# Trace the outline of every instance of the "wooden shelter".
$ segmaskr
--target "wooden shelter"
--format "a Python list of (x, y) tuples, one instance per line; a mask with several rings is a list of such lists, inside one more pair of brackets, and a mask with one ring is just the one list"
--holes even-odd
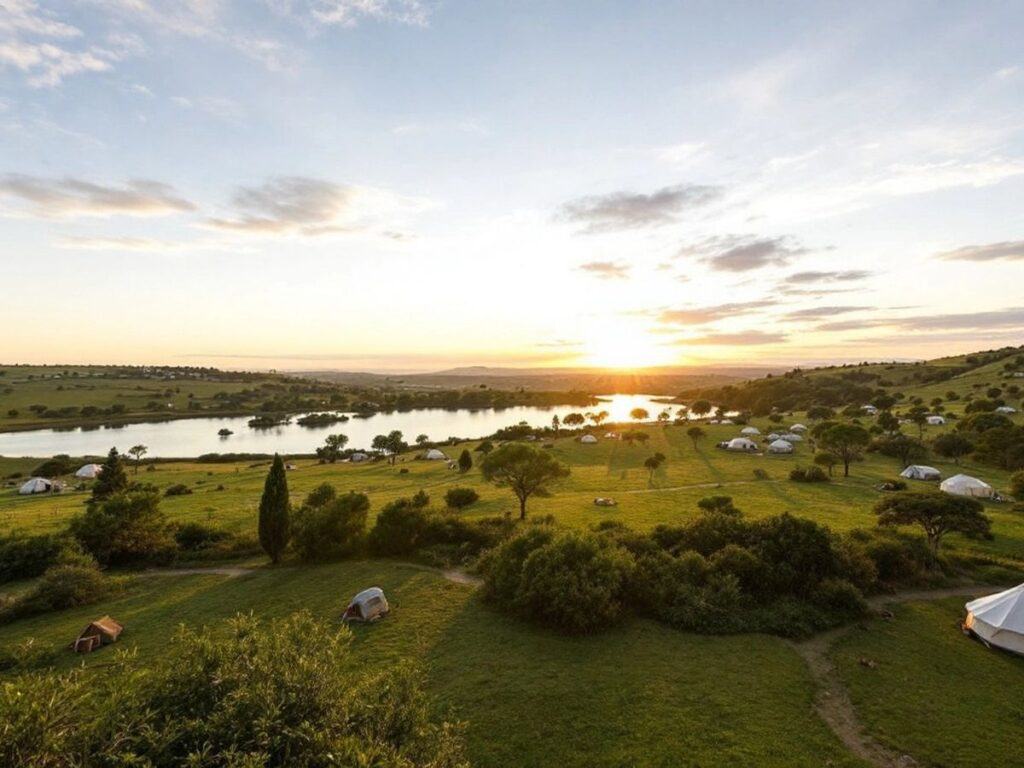
[(111, 617), (107, 615), (88, 624), (80, 633), (76, 640), (72, 642), (71, 647), (76, 653), (88, 653), (100, 647), (117, 641), (123, 630), (123, 626)]

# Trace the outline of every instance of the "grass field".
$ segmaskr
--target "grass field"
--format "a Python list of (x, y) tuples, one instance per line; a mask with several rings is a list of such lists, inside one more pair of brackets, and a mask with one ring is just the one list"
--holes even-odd
[[(45, 642), (66, 642), (93, 615), (109, 612), (127, 625), (122, 645), (138, 647), (141, 659), (159, 651), (179, 623), (199, 625), (248, 610), (271, 618), (306, 607), (319, 616), (337, 618), (351, 594), (368, 585), (382, 585), (393, 604), (393, 615), (377, 625), (355, 628), (358, 655), (369, 665), (387, 664), (402, 657), (419, 661), (441, 709), (467, 722), (470, 756), (476, 766), (808, 766), (858, 766), (811, 711), (812, 683), (802, 661), (783, 640), (761, 636), (718, 638), (688, 635), (639, 619), (593, 638), (565, 638), (499, 615), (480, 603), (471, 589), (414, 567), (379, 561), (362, 561), (315, 567), (269, 570), (238, 578), (199, 576), (141, 578), (130, 594), (97, 606), (40, 617), (0, 628), (0, 645), (34, 637)], [(85, 657), (85, 664), (102, 663), (108, 651)], [(66, 664), (79, 661), (68, 653)]]
[[(1024, 684), (1024, 659), (1003, 652), (991, 650), (960, 633), (958, 623), (963, 617), (963, 599), (952, 599), (928, 603), (915, 603), (894, 607), (894, 620), (869, 622), (865, 631), (853, 630), (839, 642), (832, 655), (864, 723), (876, 738), (901, 752), (911, 754), (921, 763), (934, 766), (987, 766), (1005, 768), (1020, 766), (1024, 748), (1024, 705), (1019, 694)], [(859, 663), (866, 658), (878, 665), (873, 669)]]

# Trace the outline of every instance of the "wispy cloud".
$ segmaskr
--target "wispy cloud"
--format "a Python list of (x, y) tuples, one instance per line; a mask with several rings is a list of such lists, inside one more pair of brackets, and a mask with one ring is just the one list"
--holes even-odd
[(248, 250), (240, 244), (211, 239), (189, 240), (180, 241), (143, 237), (121, 236), (66, 236), (57, 240), (56, 245), (62, 249), (108, 252), (129, 252), (162, 253), (207, 251), (244, 252)]
[(433, 10), (433, 3), (422, 0), (268, 0), (268, 4), (281, 14), (299, 21), (308, 27), (333, 26), (354, 27), (365, 21), (387, 22), (415, 26), (427, 26)]
[(804, 271), (795, 273), (784, 278), (784, 282), (797, 284), (858, 281), (870, 277), (873, 273), (863, 270), (849, 270), (845, 271)]
[(810, 252), (790, 237), (759, 237), (751, 235), (729, 235), (709, 238), (701, 242), (682, 247), (678, 252), (679, 257), (696, 256), (715, 271), (744, 272), (758, 269), (768, 266), (784, 266), (794, 258)]
[(636, 193), (621, 191), (603, 195), (587, 196), (564, 203), (557, 218), (571, 223), (583, 225), (582, 232), (595, 233), (661, 226), (675, 222), (686, 211), (704, 206), (722, 197), (721, 187), (693, 184), (681, 184), (662, 188), (651, 193)]
[(610, 261), (594, 261), (579, 265), (579, 270), (603, 279), (625, 279), (629, 277), (631, 267), (629, 265)]
[(737, 302), (697, 307), (669, 308), (658, 310), (653, 312), (656, 322), (664, 326), (678, 326), (701, 325), (706, 324), (720, 320), (754, 313), (762, 309), (775, 306), (777, 302), (771, 299), (764, 299), (745, 302)]
[(754, 346), (781, 343), (787, 340), (787, 334), (776, 332), (767, 332), (756, 330), (734, 332), (712, 333), (701, 336), (680, 338), (671, 341), (671, 345), (686, 346)]
[(783, 317), (788, 320), (798, 321), (817, 320), (837, 315), (865, 311), (873, 309), (873, 307), (848, 305), (843, 305), (839, 306), (830, 306), (814, 307), (797, 310), (786, 313)]
[[(18, 174), (0, 175), (0, 197), (11, 198), (28, 205), (27, 212), (40, 217), (109, 216), (113, 215), (148, 216), (194, 211), (196, 207), (193, 203), (182, 197), (168, 184), (146, 179), (132, 179), (121, 186), (107, 185), (69, 177), (54, 179)], [(13, 214), (25, 212), (21, 208), (7, 212)]]
[(817, 326), (817, 330), (834, 332), (881, 327), (923, 332), (970, 329), (984, 330), (998, 328), (1024, 328), (1024, 308), (1006, 308), (1008, 309), (963, 313), (955, 313), (884, 318), (868, 318), (857, 321), (838, 321), (826, 323)]
[(1007, 241), (981, 245), (971, 245), (938, 254), (938, 258), (946, 260), (960, 260), (980, 262), (1000, 260), (1024, 260), (1024, 240)]

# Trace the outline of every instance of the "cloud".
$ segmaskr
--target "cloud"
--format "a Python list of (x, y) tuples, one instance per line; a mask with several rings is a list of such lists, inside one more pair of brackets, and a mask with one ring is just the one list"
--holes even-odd
[(72, 38), (82, 35), (80, 30), (55, 18), (51, 12), (42, 10), (33, 0), (0, 0), (0, 32), (8, 34), (23, 33), (54, 38)]
[(728, 318), (754, 313), (761, 309), (774, 306), (777, 302), (771, 299), (763, 299), (754, 301), (729, 303), (708, 306), (658, 310), (655, 314), (656, 322), (664, 326), (675, 325), (701, 325)]
[(608, 261), (595, 261), (579, 265), (578, 269), (603, 279), (624, 279), (628, 278), (631, 267), (629, 265)]
[(692, 184), (680, 184), (659, 189), (649, 194), (625, 192), (621, 191), (604, 195), (588, 196), (567, 202), (561, 207), (558, 219), (583, 225), (582, 232), (593, 233), (661, 226), (675, 222), (684, 211), (704, 206), (720, 198), (723, 192), (720, 187)]
[(770, 238), (747, 235), (728, 235), (709, 238), (702, 242), (682, 247), (677, 254), (681, 257), (696, 255), (715, 271), (744, 272), (758, 269), (768, 266), (784, 266), (794, 258), (810, 252), (787, 236)]
[(712, 333), (697, 337), (680, 338), (672, 341), (672, 345), (685, 346), (753, 346), (780, 343), (786, 341), (788, 337), (785, 333), (752, 330), (738, 332)]
[(132, 179), (122, 186), (105, 185), (69, 177), (54, 179), (17, 174), (0, 175), (0, 197), (13, 198), (29, 205), (29, 213), (42, 217), (105, 216), (115, 215), (138, 216), (163, 215), (196, 210), (194, 204), (178, 195), (170, 185), (148, 179)]
[[(232, 214), (225, 217), (209, 217), (205, 225), (215, 229), (260, 235), (295, 235), (310, 236), (370, 231), (380, 221), (425, 209), (425, 201), (400, 196), (385, 190), (338, 184), (325, 180), (298, 176), (273, 177), (259, 186), (238, 188), (232, 199)], [(387, 230), (382, 235), (396, 240), (394, 230)]]
[(784, 315), (784, 318), (788, 320), (816, 320), (836, 315), (870, 310), (874, 307), (845, 305), (846, 306), (829, 306), (815, 307), (792, 311)]
[(899, 318), (873, 318), (860, 321), (840, 321), (825, 323), (816, 327), (820, 331), (833, 332), (882, 327), (921, 332), (974, 329), (985, 330), (997, 328), (1024, 328), (1024, 308), (1007, 308), (1007, 309), (976, 312), (910, 316)]
[(938, 254), (938, 258), (946, 260), (962, 260), (979, 262), (999, 260), (1024, 260), (1024, 240), (1018, 241), (1009, 241), (980, 245), (971, 245)]
[(413, 26), (427, 26), (434, 6), (423, 0), (268, 0), (268, 4), (280, 14), (299, 21), (308, 27), (336, 26), (350, 28), (357, 26), (364, 21), (388, 22)]
[(806, 271), (795, 273), (784, 278), (784, 282), (801, 284), (812, 283), (835, 282), (846, 282), (863, 280), (871, 276), (871, 272), (863, 270), (849, 270), (847, 271)]
[(119, 236), (67, 236), (57, 240), (56, 245), (62, 249), (113, 252), (138, 252), (155, 253), (209, 251), (208, 250), (242, 252), (247, 250), (235, 243), (211, 240), (176, 241), (143, 237)]

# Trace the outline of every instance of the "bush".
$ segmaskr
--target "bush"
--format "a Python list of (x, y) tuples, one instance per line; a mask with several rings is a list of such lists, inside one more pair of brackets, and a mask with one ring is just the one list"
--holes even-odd
[(416, 504), (414, 500), (403, 498), (391, 502), (384, 506), (378, 515), (374, 526), (369, 535), (370, 548), (376, 555), (397, 556), (411, 554), (419, 547), (422, 534), (427, 524), (427, 514), (423, 507)]
[(553, 530), (549, 526), (531, 525), (486, 554), (481, 561), (481, 570), (484, 575), (483, 594), (485, 598), (499, 605), (511, 606), (514, 602), (519, 585), (524, 563), (531, 553), (550, 542), (553, 535)]
[(1024, 470), (1014, 472), (1010, 479), (1010, 492), (1018, 501), (1024, 501)]
[(55, 562), (66, 542), (59, 537), (48, 534), (31, 536), (9, 536), (0, 538), (0, 583), (39, 576)]
[(813, 603), (837, 619), (850, 620), (862, 617), (868, 613), (868, 606), (860, 590), (848, 581), (841, 579), (824, 579), (818, 584), (811, 597)]
[(196, 551), (209, 548), (232, 537), (229, 532), (196, 522), (189, 522), (178, 527), (174, 534), (175, 541), (180, 549), (188, 551)]
[(761, 586), (768, 594), (804, 596), (808, 595), (820, 581), (837, 574), (837, 561), (828, 529), (810, 520), (784, 514), (756, 522), (752, 527), (754, 543), (751, 548), (763, 563), (765, 568), (765, 576)]
[(452, 509), (456, 509), (460, 510), (474, 503), (479, 500), (479, 495), (475, 489), (462, 487), (455, 487), (448, 490), (445, 495), (445, 501), (447, 506)]
[(81, 764), (83, 754), (88, 765), (215, 766), (257, 766), (384, 765), (408, 768), (458, 768), (467, 765), (457, 727), (430, 719), (435, 706), (425, 698), (420, 677), (406, 664), (371, 672), (353, 657), (350, 631), (300, 613), (266, 626), (251, 616), (229, 620), (227, 633), (221, 627), (199, 630), (180, 629), (145, 671), (128, 660), (115, 660), (112, 673), (97, 675), (80, 668), (62, 675), (36, 673), (19, 676), (0, 689), (0, 752), (0, 765), (60, 766)]
[(188, 495), (193, 493), (192, 489), (186, 485), (181, 483), (168, 486), (164, 492), (165, 497)]
[(160, 497), (154, 489), (119, 493), (102, 501), (90, 503), (85, 514), (73, 518), (70, 524), (70, 531), (84, 549), (104, 565), (121, 565), (165, 563), (173, 557), (175, 546), (171, 530), (159, 506)]
[(292, 544), (300, 558), (306, 561), (322, 561), (348, 556), (360, 549), (365, 536), (367, 518), (370, 502), (366, 494), (351, 492), (339, 497), (332, 486), (325, 484), (312, 491), (292, 519)]
[(755, 479), (760, 481), (769, 479), (769, 475), (767, 471), (761, 468), (755, 468), (753, 471), (753, 475)]
[(585, 634), (614, 623), (622, 615), (624, 588), (635, 564), (627, 552), (595, 535), (576, 532), (566, 532), (558, 535), (544, 545), (532, 551), (525, 559), (513, 602), (515, 609), (528, 618), (572, 634)]
[(31, 472), (32, 476), (49, 478), (53, 479), (70, 473), (76, 468), (68, 455), (57, 455), (38, 466)]
[(110, 596), (122, 583), (104, 576), (94, 563), (88, 564), (63, 564), (54, 566), (47, 570), (32, 590), (16, 600), (0, 613), (0, 621), (8, 621), (29, 616), (91, 604)]
[(805, 469), (798, 467), (790, 471), (789, 479), (794, 482), (809, 483), (828, 482), (829, 478), (826, 472), (819, 466), (815, 465)]

